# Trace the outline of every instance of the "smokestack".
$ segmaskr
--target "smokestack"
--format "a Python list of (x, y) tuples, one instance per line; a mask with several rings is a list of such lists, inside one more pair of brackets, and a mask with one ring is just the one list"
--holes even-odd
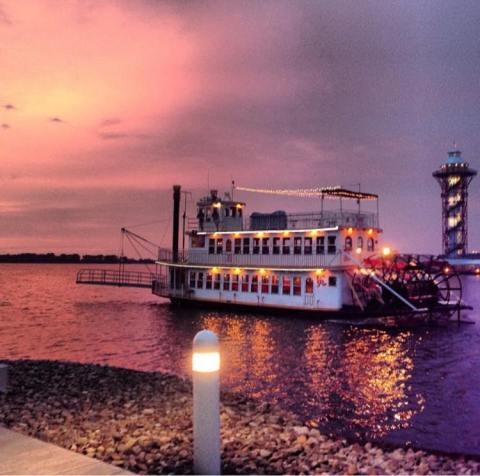
[(181, 185), (173, 185), (173, 225), (172, 248), (172, 260), (174, 263), (178, 262), (179, 238), (179, 225), (180, 211), (181, 189)]

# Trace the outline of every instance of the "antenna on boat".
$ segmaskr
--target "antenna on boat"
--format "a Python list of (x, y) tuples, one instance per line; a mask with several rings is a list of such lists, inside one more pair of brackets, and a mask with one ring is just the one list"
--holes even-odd
[(232, 176), (231, 185), (231, 200), (234, 201), (234, 196), (235, 182)]

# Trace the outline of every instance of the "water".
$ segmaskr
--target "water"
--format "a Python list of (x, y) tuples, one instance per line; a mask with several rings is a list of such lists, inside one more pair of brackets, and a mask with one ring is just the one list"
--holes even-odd
[[(151, 295), (148, 290), (75, 285), (76, 265), (4, 265), (0, 266), (0, 358), (59, 359), (106, 364), (142, 370), (156, 370), (189, 375), (191, 340), (199, 329), (208, 328), (220, 334), (222, 349), (222, 384), (224, 388), (240, 392), (261, 400), (274, 402), (297, 413), (312, 425), (335, 435), (353, 436), (395, 444), (409, 443), (426, 448), (480, 454), (480, 313), (472, 312), (469, 316), (477, 324), (405, 329), (368, 328), (308, 318), (267, 316), (250, 313), (224, 313), (201, 310), (173, 309), (164, 301)], [(466, 301), (480, 309), (480, 280), (474, 276), (464, 279)]]

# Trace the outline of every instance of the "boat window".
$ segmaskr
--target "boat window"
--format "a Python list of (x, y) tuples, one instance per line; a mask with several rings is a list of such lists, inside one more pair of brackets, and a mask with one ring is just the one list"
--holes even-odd
[(218, 273), (219, 274), (215, 274), (214, 287), (215, 290), (220, 290), (221, 279), (221, 275)]
[(250, 254), (250, 238), (243, 238), (243, 254)]
[(251, 287), (251, 292), (258, 292), (258, 275), (254, 274), (253, 276), (252, 274)]
[(240, 254), (241, 252), (241, 239), (239, 238), (235, 238), (234, 243), (234, 254)]
[(286, 237), (284, 239), (283, 237), (283, 242), (282, 253), (285, 254), (290, 254), (290, 238)]
[(226, 240), (226, 246), (225, 244), (226, 251), (227, 253), (231, 253), (232, 251), (232, 241), (229, 239)]
[(332, 287), (336, 287), (337, 285), (337, 277), (335, 276), (329, 276), (328, 281), (328, 285)]
[(262, 241), (262, 254), (269, 254), (269, 238), (263, 238)]
[(293, 295), (301, 295), (301, 277), (299, 276), (294, 276), (293, 279)]
[(311, 277), (307, 277), (305, 283), (305, 293), (308, 294), (313, 294), (313, 280)]
[(238, 210), (238, 216), (241, 217), (242, 217), (242, 210), (240, 207)]
[(276, 237), (274, 237), (273, 240), (273, 251), (272, 249), (273, 254), (277, 255), (280, 254), (280, 238)]
[(216, 249), (216, 253), (218, 254), (222, 254), (223, 252), (223, 238), (218, 238), (217, 240)]
[(359, 236), (357, 238), (357, 248), (363, 249), (363, 237)]
[(231, 207), (231, 215), (232, 217), (236, 217), (236, 207)]
[(310, 237), (305, 237), (304, 242), (304, 254), (308, 255), (312, 254), (312, 238)]
[(234, 274), (232, 277), (232, 291), (238, 291), (239, 287), (239, 276), (238, 274)]
[(205, 246), (205, 235), (202, 235), (192, 234), (191, 239), (191, 244), (192, 248), (204, 248)]
[(291, 282), (290, 277), (285, 275), (282, 280), (282, 294), (286, 295), (290, 295), (291, 289)]
[(190, 279), (189, 280), (189, 284), (190, 288), (195, 288), (196, 273), (192, 271), (190, 271), (189, 275)]
[(253, 254), (259, 254), (260, 252), (260, 238), (253, 238)]
[(316, 238), (316, 253), (319, 254), (325, 254), (325, 237), (323, 236)]
[(294, 254), (301, 254), (302, 241), (302, 237), (295, 237), (294, 240)]
[(328, 245), (327, 250), (328, 254), (335, 254), (336, 252), (336, 236), (328, 236)]
[(268, 275), (264, 275), (263, 277), (262, 275), (262, 283), (261, 292), (264, 293), (269, 293), (269, 277)]
[(242, 276), (242, 292), (248, 292), (249, 290), (249, 281), (250, 275), (248, 274), (246, 274)]
[(212, 275), (211, 273), (207, 273), (206, 278), (206, 289), (212, 289)]
[(215, 239), (209, 239), (209, 244), (208, 253), (210, 254), (214, 254), (215, 250)]
[(202, 272), (198, 272), (197, 275), (197, 287), (198, 289), (202, 289), (203, 287), (203, 279), (204, 273)]
[(223, 288), (225, 291), (229, 291), (230, 289), (230, 274), (226, 273), (225, 275), (224, 273)]
[(367, 243), (367, 250), (370, 251), (374, 251), (374, 242), (373, 238), (368, 238)]
[(271, 293), (274, 294), (278, 294), (279, 290), (279, 279), (277, 275), (272, 275), (271, 280)]
[(351, 251), (352, 249), (352, 238), (348, 236), (345, 239), (345, 248), (344, 246), (345, 251)]
[(227, 206), (225, 209), (225, 216), (228, 217), (229, 217), (230, 213), (230, 210)]

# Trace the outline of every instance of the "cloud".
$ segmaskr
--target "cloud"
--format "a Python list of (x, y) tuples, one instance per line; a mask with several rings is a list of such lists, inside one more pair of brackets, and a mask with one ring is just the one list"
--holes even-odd
[(7, 110), (15, 110), (16, 108), (15, 106), (9, 103), (8, 104), (4, 104), (2, 107)]
[(100, 123), (100, 127), (108, 127), (118, 125), (122, 123), (123, 121), (122, 119), (118, 118), (105, 118), (107, 119), (103, 119)]
[(2, 123), (1, 126), (3, 129), (9, 129), (10, 127), (10, 125), (6, 123)]

